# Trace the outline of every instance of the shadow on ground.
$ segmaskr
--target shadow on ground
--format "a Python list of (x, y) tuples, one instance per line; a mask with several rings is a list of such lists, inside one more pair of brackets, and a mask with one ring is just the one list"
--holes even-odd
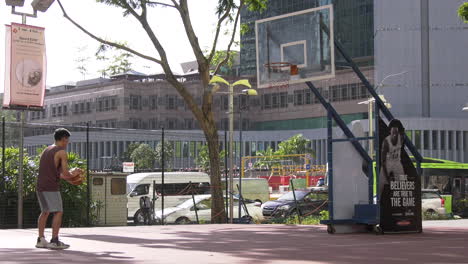
[[(468, 229), (446, 229), (438, 231), (432, 228), (427, 228), (424, 233), (420, 234), (376, 235), (372, 234), (343, 234), (328, 235), (323, 227), (311, 226), (269, 226), (262, 225), (257, 228), (230, 227), (209, 229), (205, 233), (194, 226), (181, 232), (174, 228), (170, 228), (153, 232), (142, 232), (141, 238), (112, 235), (67, 235), (70, 237), (105, 242), (136, 245), (148, 249), (148, 254), (157, 254), (157, 249), (176, 249), (184, 251), (196, 251), (215, 252), (233, 255), (241, 259), (246, 263), (268, 263), (272, 261), (290, 260), (315, 261), (326, 263), (366, 263), (372, 260), (382, 263), (406, 263), (410, 260), (414, 263), (466, 263), (468, 255), (466, 248), (466, 240), (468, 236)], [(169, 235), (169, 238), (158, 238), (159, 234), (164, 235)], [(125, 263), (117, 259), (111, 263)]]
[(16, 248), (12, 249), (0, 249), (0, 263), (8, 263), (29, 264), (36, 263), (59, 264), (73, 263), (82, 264), (98, 263), (101, 264), (129, 264), (133, 258), (122, 256), (123, 252), (108, 252), (92, 253), (69, 250), (49, 250), (47, 249), (39, 250), (28, 248)]

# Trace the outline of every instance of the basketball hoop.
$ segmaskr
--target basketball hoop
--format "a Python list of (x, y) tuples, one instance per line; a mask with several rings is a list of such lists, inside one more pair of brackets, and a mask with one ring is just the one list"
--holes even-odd
[(264, 64), (264, 67), (268, 69), (269, 72), (277, 73), (291, 71), (291, 63), (287, 62), (270, 62), (272, 63), (268, 63)]

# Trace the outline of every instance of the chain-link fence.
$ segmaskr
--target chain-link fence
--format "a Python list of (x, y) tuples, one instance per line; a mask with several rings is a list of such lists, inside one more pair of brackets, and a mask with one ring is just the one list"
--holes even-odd
[[(147, 196), (151, 199), (154, 222), (161, 222), (163, 217), (167, 223), (209, 222), (212, 216), (211, 209), (211, 190), (221, 188), (224, 198), (217, 202), (218, 208), (221, 202), (224, 209), (212, 215), (223, 215), (230, 210), (230, 191), (225, 182), (230, 182), (228, 171), (224, 165), (229, 164), (226, 147), (227, 136), (220, 131), (219, 140), (221, 182), (215, 185), (211, 180), (209, 173), (210, 168), (206, 140), (203, 133), (198, 130), (144, 130), (46, 124), (33, 123), (3, 122), (1, 132), (1, 155), (2, 159), (0, 185), (0, 228), (25, 227), (35, 227), (40, 210), (35, 192), (40, 156), (43, 149), (54, 142), (53, 133), (57, 128), (64, 127), (71, 132), (70, 142), (67, 148), (70, 167), (79, 167), (89, 170), (87, 180), (82, 185), (74, 186), (62, 181), (61, 188), (64, 205), (63, 226), (111, 225), (124, 225), (128, 223), (144, 223), (144, 215), (139, 198)], [(295, 179), (298, 190), (317, 185), (318, 180), (324, 176), (324, 167), (316, 164), (318, 159), (315, 155), (303, 154), (294, 156), (275, 157), (269, 166), (265, 166), (270, 160), (265, 157), (266, 153), (274, 153), (281, 150), (281, 140), (285, 140), (295, 135), (294, 131), (288, 134), (263, 137), (247, 130), (244, 134), (244, 142), (239, 142), (239, 132), (235, 134), (233, 162), (235, 168), (233, 172), (233, 219), (264, 219), (262, 204), (277, 198), (291, 190), (288, 180)], [(23, 159), (22, 193), (23, 201), (19, 198), (19, 147), (22, 142), (24, 150)], [(131, 162), (134, 171), (123, 172), (124, 162)], [(305, 149), (311, 149), (324, 144), (309, 141)], [(175, 213), (174, 208), (179, 209), (187, 205), (186, 213)], [(24, 134), (23, 143), (20, 134), (21, 128)], [(164, 159), (164, 185), (162, 174)], [(199, 213), (198, 220), (192, 216)], [(280, 183), (275, 182), (279, 176)]]

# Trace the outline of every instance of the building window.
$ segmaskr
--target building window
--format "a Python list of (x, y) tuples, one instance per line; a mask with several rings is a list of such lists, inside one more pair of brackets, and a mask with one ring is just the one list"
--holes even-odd
[(332, 96), (331, 101), (339, 101), (340, 99), (339, 95), (339, 91), (338, 86), (331, 86), (330, 89), (332, 93)]
[(167, 95), (166, 98), (167, 102), (166, 105), (166, 109), (169, 110), (176, 110), (177, 108), (177, 104), (176, 106), (177, 100), (176, 96), (172, 95)]
[(446, 144), (445, 139), (445, 131), (440, 131), (440, 148), (441, 150), (445, 150), (446, 147), (445, 144), (446, 146), (445, 142)]
[(157, 109), (157, 96), (150, 96), (150, 109), (153, 110)]
[(438, 131), (432, 131), (432, 149), (434, 150), (438, 150)]
[(453, 149), (453, 131), (449, 131), (448, 134), (448, 149), (451, 150)]
[(358, 84), (354, 83), (352, 84), (350, 84), (351, 95), (351, 99), (353, 100), (358, 99)]
[(262, 103), (263, 109), (270, 109), (271, 107), (271, 94), (264, 94), (262, 97), (263, 101), (263, 105)]
[(273, 93), (272, 96), (272, 108), (278, 108), (279, 106), (279, 94), (277, 93)]
[(280, 95), (280, 107), (282, 108), (286, 108), (287, 106), (287, 92), (281, 92)]
[(68, 109), (67, 105), (64, 105), (63, 108), (63, 116), (67, 116), (68, 114)]
[(141, 102), (141, 96), (139, 95), (130, 95), (130, 110), (141, 110), (142, 107)]
[(430, 148), (429, 144), (430, 140), (429, 132), (428, 130), (424, 130), (423, 133), (423, 149), (425, 150), (429, 150)]
[(117, 108), (117, 98), (115, 97), (111, 97), (111, 110), (116, 110)]
[(141, 120), (137, 119), (130, 119), (131, 127), (133, 129), (139, 129), (141, 125)]
[(80, 114), (84, 114), (85, 112), (85, 105), (83, 101), (81, 104), (80, 102)]
[(91, 102), (86, 102), (86, 111), (87, 113), (91, 113)]
[(349, 100), (348, 88), (347, 85), (342, 85), (340, 86), (341, 94), (341, 100), (344, 101)]
[(299, 91), (294, 91), (294, 104), (295, 106), (299, 106), (304, 104), (303, 99), (303, 92), (305, 91), (301, 90)]
[(184, 122), (185, 124), (184, 125), (185, 129), (193, 129), (193, 119), (185, 119)]
[(167, 128), (170, 129), (177, 129), (177, 119), (173, 118), (167, 118), (166, 120)]
[(228, 96), (224, 95), (221, 98), (221, 110), (228, 110)]
[(305, 95), (305, 104), (312, 104), (311, 93), (311, 91), (310, 90), (306, 90), (304, 91)]

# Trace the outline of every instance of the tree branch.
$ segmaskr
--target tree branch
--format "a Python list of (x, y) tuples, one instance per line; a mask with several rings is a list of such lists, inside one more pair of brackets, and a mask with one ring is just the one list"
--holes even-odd
[(231, 10), (231, 6), (230, 8), (229, 6), (224, 14), (219, 20), (217, 24), (215, 36), (212, 47), (212, 49), (207, 60), (208, 60), (209, 63), (211, 63), (211, 61), (216, 51), (216, 46), (217, 44), (222, 22), (228, 17)]
[[(147, 8), (145, 0), (140, 0), (141, 5), (142, 9), (142, 15), (140, 16), (135, 12), (130, 12), (141, 24), (144, 29), (150, 38), (157, 51), (160, 56), (162, 61), (161, 65), (165, 73), (167, 81), (173, 85), (173, 86), (178, 92), (182, 97), (189, 107), (194, 115), (201, 121), (204, 118), (200, 109), (197, 105), (192, 95), (188, 91), (184, 85), (180, 83), (177, 79), (173, 74), (172, 69), (170, 68), (165, 50), (149, 24), (147, 20), (146, 12)], [(127, 6), (128, 9), (132, 7)]]
[(168, 7), (176, 8), (176, 6), (174, 5), (167, 4), (159, 2), (151, 1), (146, 1), (146, 3), (151, 4), (160, 5)]
[(179, 12), (184, 25), (187, 36), (192, 47), (192, 49), (197, 60), (199, 65), (199, 72), (201, 73), (210, 69), (207, 61), (201, 49), (196, 35), (192, 25), (188, 8), (187, 4), (187, 0), (181, 0), (178, 9)]
[(147, 60), (152, 61), (161, 65), (162, 61), (147, 55), (143, 54), (125, 46), (114, 42), (105, 40), (93, 34), (84, 28), (68, 16), (60, 0), (58, 0), (59, 5), (62, 11), (65, 18), (87, 35), (101, 43), (114, 47), (119, 49), (124, 50), (137, 56)]
[(235, 38), (235, 35), (237, 30), (237, 26), (240, 15), (241, 10), (244, 4), (244, 1), (241, 0), (235, 20), (234, 24), (234, 28), (232, 34), (230, 42), (229, 42), (226, 54), (226, 56), (223, 61), (220, 62), (216, 67), (213, 73), (213, 75), (216, 75), (220, 69), (220, 67), (229, 61), (230, 55), (230, 50)]

